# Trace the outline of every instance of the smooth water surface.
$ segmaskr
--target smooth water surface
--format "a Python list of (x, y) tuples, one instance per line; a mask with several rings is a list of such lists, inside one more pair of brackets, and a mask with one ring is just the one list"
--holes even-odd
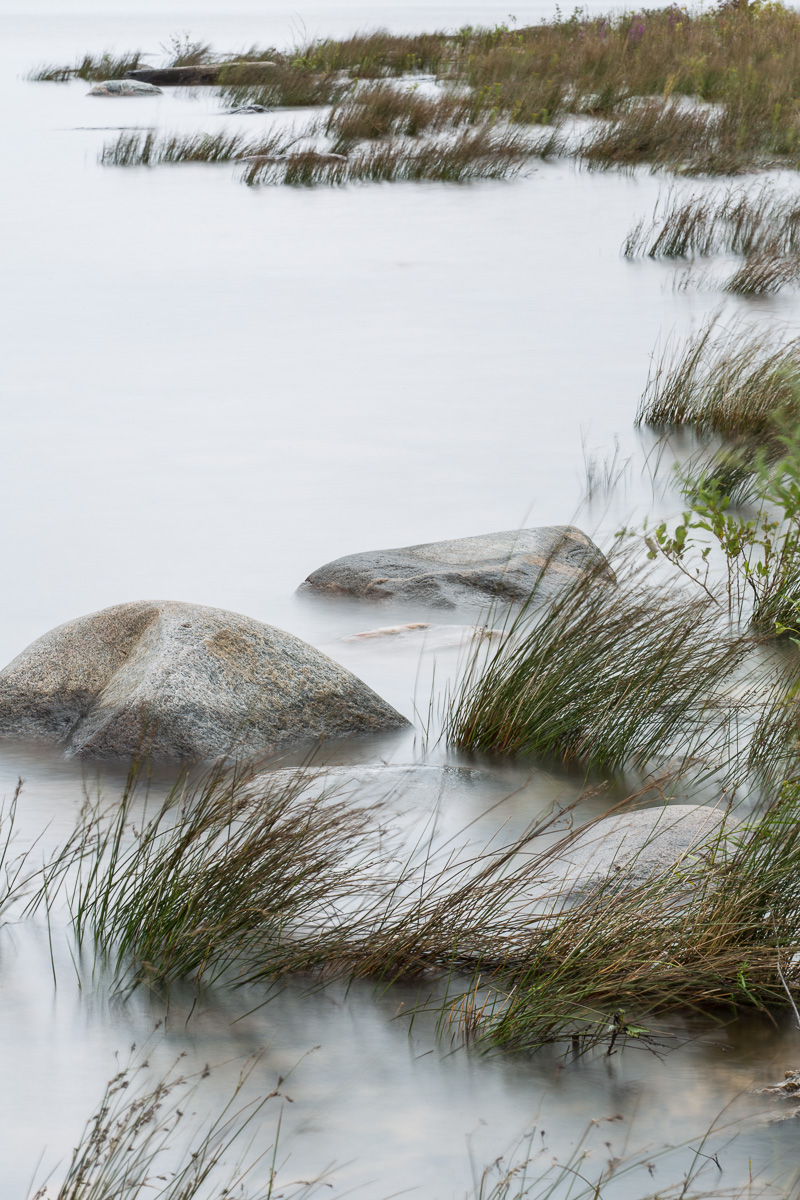
[[(396, 184), (335, 189), (244, 188), (229, 165), (129, 170), (99, 168), (97, 154), (121, 127), (253, 131), (274, 120), (303, 122), (308, 113), (224, 117), (210, 91), (140, 100), (86, 99), (87, 84), (32, 84), (22, 77), (36, 62), (68, 62), (85, 51), (141, 47), (153, 52), (177, 31), (232, 49), (382, 25), (400, 31), (505, 21), (509, 4), (456, 5), (222, 6), (113, 0), (26, 5), (0, 3), (0, 153), (5, 169), (0, 235), (4, 249), (0, 554), (7, 574), (0, 602), (0, 664), (60, 621), (118, 602), (159, 596), (234, 609), (289, 629), (349, 666), (417, 723), (409, 736), (342, 748), (338, 760), (413, 762), (424, 751), (424, 713), (459, 659), (459, 630), (348, 640), (368, 628), (442, 617), (401, 605), (382, 608), (300, 597), (294, 591), (310, 570), (344, 553), (537, 524), (577, 522), (602, 541), (623, 523), (676, 501), (655, 498), (644, 444), (632, 422), (658, 340), (695, 327), (721, 304), (719, 292), (676, 289), (673, 267), (622, 260), (619, 247), (634, 220), (651, 211), (664, 183), (644, 173), (590, 175), (563, 163), (535, 164), (515, 181), (464, 186)], [(697, 1030), (688, 1047), (657, 1057), (644, 1050), (591, 1060), (482, 1058), (438, 1040), (433, 1022), (403, 1020), (411, 995), (288, 989), (267, 1005), (241, 994), (112, 1000), (102, 974), (71, 963), (65, 932), (28, 924), (4, 928), (0, 941), (1, 1195), (23, 1197), (42, 1148), (49, 1164), (68, 1153), (115, 1065), (114, 1055), (154, 1037), (153, 1068), (185, 1049), (191, 1065), (226, 1063), (208, 1084), (211, 1109), (251, 1051), (268, 1044), (255, 1082), (266, 1091), (295, 1064), (281, 1138), (288, 1178), (309, 1177), (334, 1162), (335, 1192), (376, 1198), (403, 1193), (448, 1200), (470, 1190), (472, 1157), (478, 1172), (540, 1120), (553, 1152), (563, 1153), (592, 1119), (624, 1117), (596, 1135), (596, 1158), (698, 1137), (727, 1105), (746, 1122), (721, 1159), (727, 1183), (747, 1179), (748, 1160), (775, 1176), (797, 1161), (792, 1124), (765, 1127), (756, 1116), (764, 1103), (742, 1093), (800, 1063), (798, 1033), (752, 1024)], [(6, 796), (23, 774), (19, 837), (65, 837), (93, 776), (50, 750), (0, 746), (0, 783)], [(554, 802), (571, 800), (580, 781), (498, 770), (491, 785), (447, 793), (441, 817), (451, 832), (473, 821), (487, 840), (502, 825), (511, 836)], [(797, 322), (798, 300), (789, 294), (751, 306), (725, 304), (781, 324)], [(586, 499), (586, 480), (615, 456), (623, 477), (615, 495)], [(620, 1194), (636, 1197), (657, 1186), (644, 1167), (620, 1185)], [(423, 816), (439, 798), (425, 787), (405, 798)], [(515, 6), (520, 24), (550, 15), (540, 2)], [(112, 795), (120, 778), (106, 770), (104, 787)]]

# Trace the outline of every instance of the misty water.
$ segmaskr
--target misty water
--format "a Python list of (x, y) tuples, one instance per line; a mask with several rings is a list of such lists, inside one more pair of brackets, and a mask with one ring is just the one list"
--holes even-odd
[[(45, 630), (81, 614), (130, 599), (165, 598), (229, 608), (292, 631), (346, 665), (414, 722), (412, 732), (336, 747), (330, 753), (338, 764), (423, 763), (425, 713), (457, 666), (469, 614), (304, 597), (295, 591), (308, 572), (341, 554), (532, 525), (575, 522), (603, 544), (622, 524), (677, 511), (679, 500), (653, 483), (651, 444), (632, 425), (654, 350), (671, 334), (693, 330), (722, 303), (712, 287), (681, 289), (674, 267), (623, 260), (619, 249), (633, 221), (651, 212), (666, 183), (647, 173), (590, 175), (562, 162), (535, 163), (509, 182), (246, 189), (230, 165), (120, 170), (99, 167), (98, 153), (120, 128), (259, 132), (273, 121), (303, 121), (307, 113), (225, 116), (210, 89), (129, 100), (87, 98), (88, 84), (31, 84), (24, 74), (38, 62), (68, 63), (88, 51), (158, 48), (183, 30), (226, 51), (375, 27), (412, 31), (506, 20), (509, 5), (332, 5), (290, 9), (273, 1), (227, 6), (101, 0), (53, 5), (0, 1), (3, 290), (2, 410), (0, 660), (4, 664)], [(116, 997), (102, 971), (74, 958), (65, 926), (11, 922), (0, 931), (1, 1196), (24, 1197), (41, 1157), (44, 1172), (67, 1158), (106, 1081), (134, 1043), (146, 1047), (154, 1075), (184, 1050), (188, 1069), (215, 1067), (197, 1102), (201, 1114), (226, 1097), (245, 1057), (267, 1047), (250, 1083), (263, 1094), (291, 1070), (280, 1138), (281, 1180), (307, 1179), (329, 1169), (327, 1194), (376, 1198), (405, 1194), (447, 1200), (469, 1194), (475, 1172), (516, 1149), (535, 1125), (543, 1161), (566, 1154), (593, 1120), (593, 1161), (699, 1139), (714, 1121), (731, 1126), (714, 1141), (722, 1171), (709, 1160), (707, 1187), (782, 1178), (797, 1165), (796, 1129), (764, 1121), (765, 1101), (749, 1091), (800, 1065), (800, 1033), (751, 1019), (718, 1026), (664, 1021), (662, 1054), (633, 1046), (612, 1057), (482, 1055), (440, 1036), (433, 1019), (406, 1020), (412, 991), (287, 987), (265, 1004), (255, 990)], [(577, 795), (579, 779), (495, 765), (483, 777), (410, 773), (392, 799), (399, 820), (438, 818), (448, 835), (470, 826), (472, 840), (519, 832), (540, 813)], [(0, 744), (0, 791), (7, 799), (23, 776), (16, 836), (21, 847), (43, 832), (42, 849), (68, 836), (87, 789), (114, 796), (122, 777), (110, 767), (99, 775), (47, 748)], [(640, 1197), (680, 1174), (693, 1150), (619, 1180), (614, 1195)], [(800, 311), (794, 292), (754, 304), (726, 300), (724, 308), (792, 326)], [(378, 627), (423, 621), (431, 629), (372, 639), (353, 636)], [(551, 15), (539, 2), (515, 6), (520, 25)], [(268, 1146), (278, 1118), (268, 1108), (256, 1142)], [(460, 765), (438, 745), (427, 761)]]

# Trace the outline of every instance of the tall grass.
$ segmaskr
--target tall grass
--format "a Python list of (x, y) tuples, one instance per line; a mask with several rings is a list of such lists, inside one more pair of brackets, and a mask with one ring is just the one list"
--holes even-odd
[(454, 94), (443, 93), (433, 96), (382, 82), (360, 87), (331, 111), (325, 126), (325, 133), (333, 139), (333, 152), (348, 153), (358, 141), (392, 137), (414, 137), (425, 131), (456, 127), (469, 119), (470, 103), (468, 98)]
[(763, 438), (769, 436), (777, 421), (800, 422), (800, 338), (781, 343), (766, 331), (747, 325), (725, 329), (713, 318), (683, 344), (670, 343), (652, 368), (637, 412), (636, 423), (661, 428), (687, 426), (705, 434), (716, 433), (731, 437), (744, 436)]
[(183, 163), (216, 163), (237, 161), (253, 157), (274, 157), (285, 153), (298, 138), (292, 133), (284, 130), (254, 138), (235, 132), (223, 132), (212, 135), (203, 133), (159, 135), (151, 131), (122, 132), (114, 142), (107, 143), (101, 152), (100, 161), (102, 165), (131, 167)]
[(86, 55), (73, 66), (44, 65), (33, 69), (26, 77), (32, 81), (65, 82), (75, 78), (91, 81), (121, 79), (129, 72), (142, 65), (142, 56), (140, 51), (131, 51), (118, 56), (107, 51), (99, 56)]
[(437, 73), (448, 63), (453, 53), (453, 38), (443, 33), (400, 35), (381, 30), (359, 34), (343, 39), (318, 39), (298, 47), (286, 57), (296, 69), (324, 72), (345, 71), (356, 77), (364, 79), (403, 75), (422, 72)]
[(800, 254), (786, 255), (779, 246), (768, 246), (748, 255), (745, 260), (737, 269), (725, 285), (725, 291), (742, 295), (757, 296), (776, 293), (786, 286), (796, 284), (800, 279)]
[[(534, 922), (520, 967), (481, 978), (488, 995), (472, 1034), (508, 1048), (529, 1050), (551, 1041), (570, 1039), (581, 1049), (604, 1043), (611, 1049), (628, 1039), (654, 1033), (653, 1018), (660, 1013), (689, 1010), (717, 1017), (749, 1009), (768, 1015), (789, 1006), (800, 992), (797, 964), (800, 938), (800, 785), (791, 781), (763, 816), (740, 828), (725, 828), (717, 841), (706, 846), (704, 870), (686, 882), (670, 867), (640, 885), (621, 891), (612, 880), (599, 885), (575, 905)], [(463, 1022), (463, 1008), (450, 1005), (450, 1019)]]
[[(145, 980), (162, 984), (182, 977), (209, 984), (237, 963), (257, 962), (262, 975), (279, 974), (290, 964), (313, 962), (326, 942), (327, 917), (345, 897), (353, 901), (369, 876), (366, 859), (376, 853), (376, 835), (365, 812), (357, 806), (336, 803), (320, 791), (308, 796), (306, 775), (259, 775), (257, 766), (219, 765), (194, 783), (180, 778), (160, 804), (141, 807), (138, 771), (133, 769), (119, 804), (107, 813), (96, 805), (86, 808), (72, 838), (47, 867), (36, 903), (51, 904), (61, 888), (66, 892), (79, 947), (89, 940), (120, 981), (132, 986)], [(362, 884), (352, 884), (361, 869)]]
[(557, 760), (587, 768), (618, 771), (632, 764), (642, 767), (670, 756), (709, 750), (720, 729), (724, 685), (743, 658), (747, 645), (719, 627), (719, 608), (710, 594), (654, 589), (646, 569), (620, 556), (620, 585), (614, 588), (600, 569), (588, 570), (542, 607), (527, 605), (507, 626), (507, 637), (490, 651), (474, 653), (448, 707), (446, 739), (459, 750)]
[(305, 107), (326, 106), (339, 102), (353, 86), (351, 79), (334, 72), (315, 73), (280, 61), (267, 69), (256, 63), (249, 65), (233, 64), (222, 69), (219, 76), (221, 102), (225, 108), (232, 109), (245, 105), (253, 104), (268, 108), (283, 107)]
[(699, 194), (684, 195), (671, 191), (657, 203), (650, 222), (640, 221), (629, 234), (622, 250), (627, 257), (648, 256), (653, 258), (701, 256), (723, 253), (751, 255), (771, 249), (790, 255), (800, 250), (800, 202), (795, 194), (786, 194), (770, 183), (754, 191), (737, 186)]
[(248, 185), (279, 184), (312, 186), (322, 184), (343, 184), (360, 181), (421, 180), (461, 182), (473, 179), (496, 179), (513, 177), (535, 151), (529, 137), (519, 131), (478, 125), (450, 138), (411, 143), (376, 142), (357, 149), (347, 156), (311, 148), (294, 148), (301, 142), (309, 142), (316, 128), (313, 124), (300, 131), (282, 130), (253, 139), (239, 133), (157, 135), (151, 131), (122, 132), (115, 141), (105, 144), (99, 159), (104, 166), (149, 166), (183, 162), (198, 163), (243, 162), (242, 180)]
[[(266, 78), (248, 78), (245, 64), (263, 62), (265, 52), (255, 48), (221, 69), (224, 103), (233, 108), (252, 102), (265, 106), (337, 104), (352, 79), (382, 80), (426, 71), (469, 95), (471, 118), (527, 124), (559, 124), (577, 114), (597, 118), (594, 130), (560, 144), (563, 152), (575, 153), (590, 165), (630, 167), (638, 162), (677, 172), (732, 172), (779, 165), (795, 168), (800, 160), (800, 115), (796, 82), (800, 75), (800, 14), (778, 5), (747, 5), (696, 13), (670, 8), (592, 18), (578, 14), (527, 28), (464, 29), (454, 34), (391, 35), (383, 32), (314, 41), (283, 54), (268, 53), (274, 67)], [(167, 55), (173, 63), (212, 59), (208, 46), (188, 44)], [(33, 73), (38, 78), (67, 78), (79, 68), (50, 68)]]
[(323, 185), (341, 185), (354, 182), (427, 181), (459, 183), (479, 179), (503, 179), (515, 177), (534, 152), (529, 139), (512, 130), (500, 130), (484, 126), (466, 130), (450, 140), (433, 140), (415, 144), (380, 142), (358, 149), (347, 156), (323, 153), (314, 150), (293, 152), (280, 159), (254, 163), (245, 170), (242, 178), (247, 185), (278, 184), (310, 186)]

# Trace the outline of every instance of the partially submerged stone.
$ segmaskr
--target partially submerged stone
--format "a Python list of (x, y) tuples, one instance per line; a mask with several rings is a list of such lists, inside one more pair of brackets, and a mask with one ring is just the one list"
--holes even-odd
[(566, 894), (579, 894), (596, 886), (610, 883), (629, 888), (636, 887), (667, 871), (674, 870), (677, 883), (688, 883), (708, 863), (710, 856), (722, 848), (738, 822), (727, 815), (725, 809), (701, 805), (676, 804), (645, 809), (604, 818), (577, 835), (557, 863), (555, 870), (561, 879), (560, 889)]
[(259, 82), (262, 77), (267, 77), (277, 63), (269, 61), (258, 62), (232, 61), (175, 67), (142, 67), (126, 72), (125, 79), (144, 82), (160, 86), (195, 86), (212, 85), (222, 81), (226, 75), (231, 77), (231, 81), (238, 83)]
[(377, 600), (399, 599), (444, 608), (479, 605), (493, 599), (510, 602), (525, 602), (538, 584), (542, 596), (552, 593), (560, 583), (577, 578), (587, 567), (602, 567), (606, 560), (596, 545), (580, 530), (570, 525), (503, 531), (474, 537), (354, 554), (333, 561), (312, 572), (300, 588)]
[(162, 94), (161, 89), (149, 83), (128, 79), (104, 81), (96, 84), (89, 92), (88, 96), (139, 96), (158, 95)]
[(118, 605), (60, 625), (30, 645), (0, 673), (0, 736), (45, 740), (64, 745), (71, 756), (126, 757), (141, 751), (158, 760), (196, 760), (220, 757), (230, 752), (265, 753), (300, 741), (379, 732), (403, 727), (409, 722), (354, 675), (295, 636), (242, 615), (203, 606), (165, 601), (146, 601)]

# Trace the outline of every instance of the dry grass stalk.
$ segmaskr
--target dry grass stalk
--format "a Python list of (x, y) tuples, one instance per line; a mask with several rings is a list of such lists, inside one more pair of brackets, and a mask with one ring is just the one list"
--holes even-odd
[[(281, 1080), (269, 1096), (247, 1102), (242, 1095), (261, 1057), (257, 1054), (243, 1065), (240, 1077), (227, 1104), (199, 1130), (186, 1150), (176, 1156), (175, 1145), (193, 1118), (192, 1107), (204, 1078), (211, 1074), (208, 1068), (194, 1077), (181, 1074), (182, 1054), (170, 1070), (153, 1084), (147, 1077), (147, 1063), (134, 1058), (109, 1081), (97, 1110), (88, 1121), (61, 1182), (40, 1186), (31, 1200), (136, 1200), (145, 1195), (161, 1200), (199, 1200), (212, 1194), (262, 1200), (274, 1195), (277, 1184), (273, 1145), (241, 1162), (239, 1141), (262, 1115), (268, 1100), (282, 1099)], [(297, 1183), (279, 1193), (300, 1200), (316, 1191), (315, 1183)], [(239, 1160), (236, 1167), (224, 1165), (229, 1157)], [(281, 1127), (278, 1119), (275, 1144)]]

